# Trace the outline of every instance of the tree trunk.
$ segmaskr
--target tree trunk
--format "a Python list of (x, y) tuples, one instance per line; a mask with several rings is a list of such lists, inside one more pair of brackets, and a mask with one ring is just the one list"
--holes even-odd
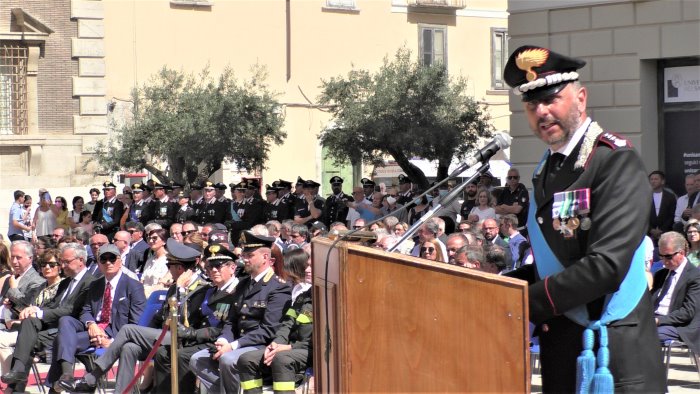
[(429, 187), (429, 183), (427, 178), (421, 169), (411, 163), (409, 159), (401, 152), (392, 149), (388, 151), (397, 163), (411, 180), (415, 184), (417, 184), (420, 190), (425, 190)]
[(147, 163), (143, 163), (143, 168), (147, 170), (153, 174), (163, 184), (169, 182), (169, 177), (162, 171), (157, 168), (151, 164)]

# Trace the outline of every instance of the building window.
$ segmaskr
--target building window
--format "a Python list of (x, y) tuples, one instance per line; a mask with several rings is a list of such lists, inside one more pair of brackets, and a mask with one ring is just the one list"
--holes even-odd
[(28, 52), (27, 47), (4, 43), (0, 43), (0, 134), (27, 134), (28, 128), (27, 101), (27, 68)]
[(493, 89), (508, 89), (503, 79), (503, 71), (508, 58), (508, 38), (509, 38), (507, 30), (503, 29), (492, 29), (492, 85)]
[(446, 65), (447, 63), (447, 50), (446, 27), (439, 27), (419, 26), (420, 38), (420, 49), (422, 64), (428, 66), (439, 63)]
[(353, 0), (327, 0), (326, 3), (327, 7), (332, 8), (341, 8), (354, 9), (355, 7), (355, 1)]

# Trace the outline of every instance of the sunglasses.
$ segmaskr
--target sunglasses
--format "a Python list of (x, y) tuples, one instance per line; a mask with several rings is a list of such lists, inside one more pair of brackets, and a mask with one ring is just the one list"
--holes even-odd
[(659, 254), (659, 256), (661, 259), (668, 260), (672, 259), (673, 257), (679, 253), (681, 252), (679, 251), (677, 251), (671, 254)]
[(182, 231), (180, 234), (184, 237), (194, 233), (198, 231), (194, 230), (189, 230), (187, 231)]
[(44, 263), (40, 264), (40, 267), (43, 268), (47, 266), (50, 268), (54, 268), (59, 266), (59, 263), (55, 262), (46, 262), (48, 263)]
[(105, 264), (109, 263), (113, 264), (116, 262), (117, 258), (118, 257), (114, 255), (110, 255), (110, 256), (99, 257), (101, 258), (99, 260), (101, 264)]
[(435, 248), (433, 247), (421, 247), (420, 249), (421, 253), (427, 253), (431, 254), (435, 252)]
[(136, 232), (140, 232), (140, 230), (132, 229), (126, 231), (131, 234), (132, 234)]
[(513, 180), (520, 179), (520, 177), (518, 176), (507, 176), (508, 181), (509, 180)]
[(206, 269), (209, 270), (220, 269), (228, 264), (225, 263), (216, 263), (212, 264), (210, 263), (205, 266)]
[(170, 268), (174, 266), (179, 266), (184, 267), (184, 265), (182, 263), (178, 262), (167, 262), (166, 265), (169, 269)]
[(149, 237), (148, 240), (149, 243), (153, 243), (159, 240), (160, 238), (157, 236), (152, 236), (154, 237)]

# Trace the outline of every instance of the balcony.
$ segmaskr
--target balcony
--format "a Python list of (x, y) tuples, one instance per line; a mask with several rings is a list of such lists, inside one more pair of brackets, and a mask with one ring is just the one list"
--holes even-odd
[(408, 7), (409, 11), (418, 12), (441, 13), (455, 13), (457, 10), (465, 8), (467, 4), (467, 0), (408, 0)]

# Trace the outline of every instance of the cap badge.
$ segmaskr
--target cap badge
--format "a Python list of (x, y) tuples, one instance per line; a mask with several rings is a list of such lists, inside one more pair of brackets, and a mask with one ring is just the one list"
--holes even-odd
[(531, 68), (542, 66), (547, 60), (549, 55), (549, 51), (543, 48), (538, 48), (536, 49), (527, 49), (517, 55), (516, 60), (516, 64), (518, 68), (526, 72), (526, 79), (531, 82), (537, 79), (537, 73)]
[(220, 246), (218, 245), (212, 245), (209, 247), (209, 251), (212, 253), (218, 253), (220, 250)]

